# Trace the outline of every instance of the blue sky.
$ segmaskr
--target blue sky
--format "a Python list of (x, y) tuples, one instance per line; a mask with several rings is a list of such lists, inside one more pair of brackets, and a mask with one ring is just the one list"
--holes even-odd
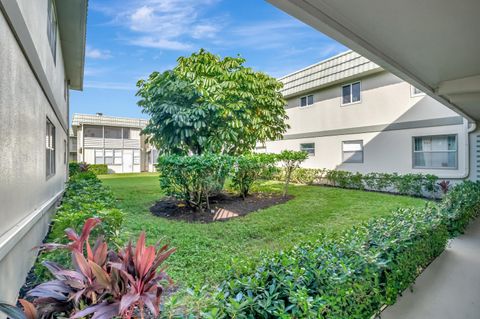
[(101, 112), (107, 115), (135, 117), (145, 117), (136, 103), (136, 82), (142, 78), (146, 78), (152, 71), (163, 71), (175, 67), (178, 56), (184, 56), (203, 48), (222, 56), (234, 56), (239, 54), (248, 60), (246, 65), (276, 77), (284, 75), (346, 50), (344, 46), (288, 15), (263, 0), (89, 0), (89, 7), (84, 92), (71, 91), (71, 113), (92, 113)]

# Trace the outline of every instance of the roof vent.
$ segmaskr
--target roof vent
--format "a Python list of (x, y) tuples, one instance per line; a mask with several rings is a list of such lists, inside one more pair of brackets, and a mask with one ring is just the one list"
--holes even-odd
[(103, 116), (103, 113), (98, 113), (100, 112), (96, 113), (97, 116)]

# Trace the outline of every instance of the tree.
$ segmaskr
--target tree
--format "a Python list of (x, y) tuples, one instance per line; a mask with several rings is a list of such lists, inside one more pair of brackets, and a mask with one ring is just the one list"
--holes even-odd
[(188, 57), (179, 57), (177, 66), (173, 70), (162, 73), (153, 72), (147, 80), (142, 80), (137, 83), (139, 90), (136, 95), (140, 97), (139, 106), (143, 108), (143, 112), (151, 116), (151, 121), (143, 132), (151, 136), (150, 140), (164, 153), (185, 154), (189, 153), (200, 154), (207, 152), (234, 155), (242, 154), (255, 148), (256, 143), (279, 139), (288, 127), (286, 123), (285, 100), (279, 91), (282, 87), (282, 83), (264, 73), (255, 71), (244, 66), (245, 59), (238, 57), (229, 57), (221, 58), (202, 49)]
[(300, 164), (308, 158), (308, 153), (303, 151), (297, 151), (283, 150), (278, 156), (278, 160), (281, 161), (285, 171), (285, 182), (284, 186), (283, 197), (286, 197), (288, 191), (288, 187), (290, 183), (292, 174), (300, 165)]

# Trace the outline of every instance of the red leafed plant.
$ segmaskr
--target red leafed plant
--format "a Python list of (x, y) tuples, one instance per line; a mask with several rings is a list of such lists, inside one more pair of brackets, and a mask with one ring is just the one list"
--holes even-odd
[(444, 195), (447, 194), (450, 188), (450, 181), (442, 180), (444, 181), (439, 182), (438, 184), (439, 186), (441, 191)]
[(166, 246), (146, 246), (145, 232), (141, 234), (135, 246), (131, 242), (124, 248), (117, 252), (108, 249), (107, 243), (100, 236), (92, 248), (89, 242), (90, 231), (101, 221), (95, 218), (91, 218), (86, 221), (80, 235), (70, 228), (65, 231), (71, 242), (65, 245), (59, 244), (45, 244), (40, 247), (45, 250), (60, 249), (68, 249), (72, 255), (73, 270), (64, 269), (61, 265), (48, 261), (43, 263), (56, 279), (39, 285), (28, 292), (27, 296), (31, 297), (40, 317), (49, 317), (53, 315), (66, 314), (73, 318), (79, 318), (92, 315), (92, 319), (104, 319), (116, 317), (130, 318), (138, 314), (142, 319), (147, 309), (154, 315), (158, 316), (164, 281), (172, 282), (165, 272), (165, 267), (161, 267), (163, 263), (176, 249), (170, 249)]

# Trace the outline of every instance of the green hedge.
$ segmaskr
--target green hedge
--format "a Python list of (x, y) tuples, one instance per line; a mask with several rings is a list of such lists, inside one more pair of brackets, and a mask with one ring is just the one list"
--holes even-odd
[[(463, 232), (470, 221), (480, 214), (480, 183), (464, 182), (448, 193), (440, 204), (429, 203), (424, 209), (400, 209), (389, 217), (373, 220), (355, 227), (340, 236), (332, 238), (324, 238), (314, 243), (306, 243), (285, 252), (274, 253), (263, 258), (259, 264), (253, 266), (233, 265), (226, 280), (212, 296), (204, 310), (206, 318), (327, 318), (331, 319), (350, 318), (368, 318), (377, 313), (382, 305), (394, 303), (400, 293), (411, 285), (422, 270), (444, 250), (448, 238)], [(201, 298), (210, 298), (204, 294)]]
[[(310, 185), (315, 184), (321, 184), (344, 188), (359, 189), (365, 189), (386, 192), (392, 192), (406, 195), (437, 197), (438, 187), (436, 183), (438, 179), (435, 175), (425, 174), (408, 174), (402, 175), (395, 173), (391, 174), (385, 173), (371, 173), (365, 174), (349, 172), (349, 171), (321, 169), (312, 169), (300, 168), (294, 171), (291, 178), (292, 182)], [(274, 177), (278, 180), (285, 180), (285, 172), (281, 170)]]
[[(93, 172), (89, 171), (85, 172), (78, 172), (72, 176), (70, 178), (61, 203), (53, 219), (53, 223), (47, 241), (53, 243), (68, 243), (64, 230), (71, 227), (78, 233), (82, 232), (80, 228), (88, 218), (95, 217), (102, 219), (102, 223), (92, 232), (92, 237), (98, 237), (98, 235), (103, 235), (107, 241), (115, 243), (118, 241), (119, 232), (123, 221), (124, 215), (117, 207), (116, 200), (110, 190), (106, 188)], [(63, 265), (68, 265), (70, 261), (69, 254), (59, 250), (59, 251), (46, 252), (42, 253), (35, 267), (35, 273), (39, 282), (45, 280), (48, 276), (48, 271), (40, 264), (44, 260), (48, 260), (58, 262)]]
[(92, 172), (96, 175), (103, 175), (108, 174), (108, 165), (106, 164), (90, 164), (88, 170)]

